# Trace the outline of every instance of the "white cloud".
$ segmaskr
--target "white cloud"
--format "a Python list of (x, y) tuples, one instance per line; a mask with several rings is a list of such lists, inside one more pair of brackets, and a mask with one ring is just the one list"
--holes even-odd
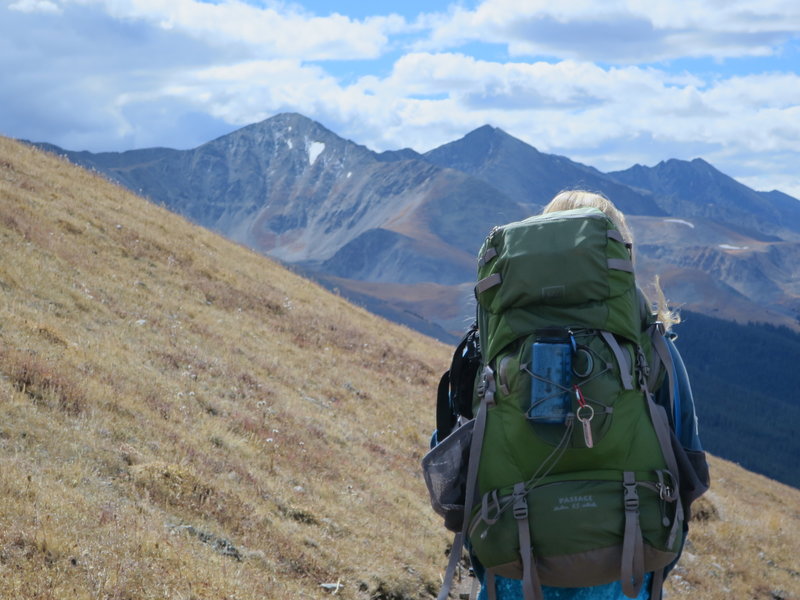
[(432, 28), (429, 39), (418, 46), (423, 49), (443, 49), (474, 41), (505, 45), (511, 56), (543, 56), (618, 63), (645, 63), (689, 57), (713, 57), (719, 59), (732, 57), (772, 55), (788, 39), (797, 38), (800, 27), (800, 4), (790, 0), (765, 0), (761, 2), (714, 2), (667, 0), (655, 3), (643, 0), (609, 0), (601, 3), (590, 0), (578, 0), (558, 3), (540, 0), (521, 3), (516, 0), (486, 0), (473, 10), (455, 8), (450, 14), (433, 17), (429, 22)]
[[(312, 65), (303, 65), (298, 61), (282, 59), (263, 61), (251, 61), (184, 72), (175, 74), (175, 78), (157, 90), (145, 95), (148, 100), (166, 97), (180, 100), (231, 124), (246, 125), (269, 117), (278, 112), (300, 112), (308, 115), (317, 114), (327, 105), (337, 103), (342, 91), (338, 84), (319, 67)], [(135, 95), (120, 99), (126, 105), (137, 103), (145, 99), (144, 95)]]
[(753, 189), (761, 191), (771, 191), (776, 189), (800, 199), (800, 177), (797, 172), (797, 167), (798, 158), (796, 149), (771, 151), (753, 152), (737, 147), (729, 147), (717, 157), (712, 157), (709, 161), (727, 174), (733, 176), (736, 180)]
[(673, 112), (684, 106), (687, 117), (701, 116), (707, 112), (693, 86), (701, 82), (689, 76), (676, 76), (660, 71), (635, 67), (604, 69), (590, 63), (571, 61), (555, 63), (501, 63), (482, 61), (464, 55), (415, 53), (398, 59), (390, 76), (383, 80), (370, 77), (357, 82), (351, 91), (386, 99), (392, 98), (406, 110), (406, 125), (430, 128), (428, 148), (445, 141), (434, 137), (437, 125), (444, 121), (465, 131), (488, 122), (506, 129), (511, 133), (544, 148), (559, 148), (595, 145), (615, 136), (629, 136), (645, 125), (651, 115), (663, 121), (663, 115), (653, 115), (653, 107), (657, 105)]
[(800, 199), (800, 184), (797, 177), (787, 174), (777, 174), (766, 172), (760, 175), (745, 177), (735, 177), (739, 182), (757, 191), (769, 191), (778, 190), (795, 198)]
[(11, 4), (7, 7), (11, 10), (27, 13), (40, 13), (61, 14), (61, 8), (53, 2), (49, 0), (19, 0)]
[(298, 6), (278, 4), (277, 8), (256, 6), (237, 0), (225, 0), (212, 4), (195, 0), (172, 0), (168, 3), (157, 0), (80, 0), (102, 5), (109, 14), (118, 19), (137, 19), (152, 23), (163, 29), (179, 31), (216, 45), (231, 45), (259, 53), (262, 58), (295, 58), (308, 61), (319, 60), (332, 60), (374, 59), (379, 56), (388, 44), (388, 35), (405, 30), (408, 26), (400, 16), (374, 17), (358, 21), (336, 13), (321, 18), (304, 11)]

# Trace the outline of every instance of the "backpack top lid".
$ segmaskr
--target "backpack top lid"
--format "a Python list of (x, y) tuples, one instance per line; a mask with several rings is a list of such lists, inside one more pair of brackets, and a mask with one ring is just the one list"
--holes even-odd
[(516, 339), (542, 328), (556, 324), (568, 327), (606, 330), (638, 343), (642, 329), (629, 243), (621, 235), (609, 217), (596, 208), (581, 208), (533, 216), (492, 230), (478, 253), (478, 282), (475, 288), (479, 326), (485, 363), (489, 363), (500, 350)]

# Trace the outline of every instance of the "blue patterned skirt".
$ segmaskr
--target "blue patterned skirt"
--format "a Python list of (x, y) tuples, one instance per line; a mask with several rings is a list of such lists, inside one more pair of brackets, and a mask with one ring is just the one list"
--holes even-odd
[[(617, 581), (612, 583), (598, 586), (579, 588), (567, 588), (542, 586), (544, 600), (630, 600), (623, 594), (621, 582)], [(496, 581), (497, 600), (523, 600), (522, 584), (520, 580), (505, 578), (497, 576)], [(648, 600), (651, 574), (647, 573), (644, 578), (644, 583), (636, 600)], [(478, 600), (487, 600), (487, 591), (483, 585), (478, 596)]]

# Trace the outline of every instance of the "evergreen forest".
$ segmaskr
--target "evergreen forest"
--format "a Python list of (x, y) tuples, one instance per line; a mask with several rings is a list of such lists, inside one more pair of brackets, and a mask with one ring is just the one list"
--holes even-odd
[(674, 328), (678, 335), (676, 343), (686, 364), (694, 394), (701, 436), (705, 449), (714, 454), (737, 462), (746, 468), (800, 489), (800, 436), (797, 432), (800, 418), (800, 335), (787, 328), (760, 323), (739, 324), (683, 310), (681, 324)]

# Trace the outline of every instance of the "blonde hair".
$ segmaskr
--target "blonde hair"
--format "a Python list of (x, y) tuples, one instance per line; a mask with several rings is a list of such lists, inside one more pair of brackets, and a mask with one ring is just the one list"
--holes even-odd
[(558, 193), (544, 208), (541, 213), (545, 213), (582, 208), (596, 208), (607, 214), (627, 243), (633, 244), (633, 237), (624, 215), (610, 200), (601, 194), (582, 190), (568, 190)]
[[(597, 208), (608, 216), (627, 243), (633, 244), (633, 236), (623, 213), (615, 206), (611, 200), (599, 193), (582, 190), (565, 190), (556, 195), (542, 210), (542, 214), (579, 208)], [(657, 275), (651, 285), (655, 298), (655, 311), (658, 320), (662, 322), (667, 330), (680, 322), (680, 317), (677, 312), (669, 308), (667, 300), (661, 287), (659, 278)], [(647, 308), (651, 308), (649, 300), (645, 297)]]

